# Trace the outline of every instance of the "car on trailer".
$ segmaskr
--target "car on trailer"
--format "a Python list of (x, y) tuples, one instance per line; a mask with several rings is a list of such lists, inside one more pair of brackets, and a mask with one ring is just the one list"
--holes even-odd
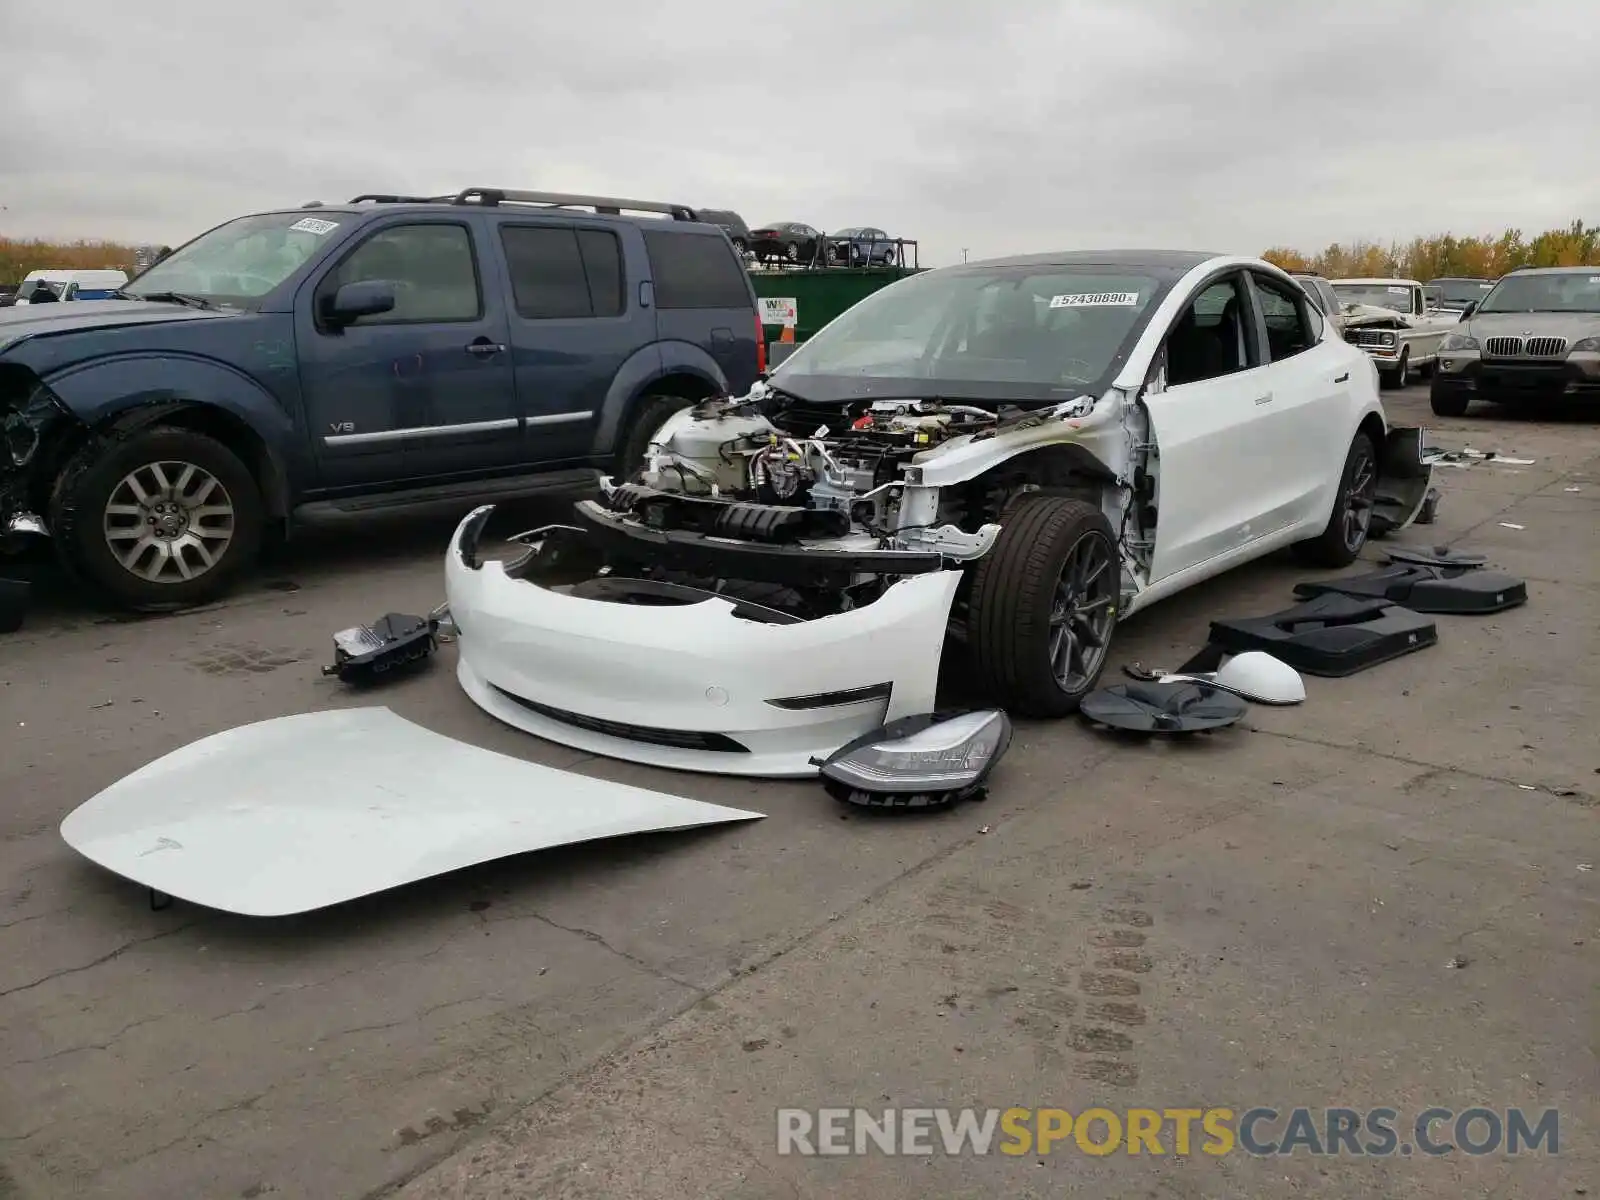
[(749, 250), (758, 261), (776, 260), (792, 264), (813, 263), (823, 257), (824, 234), (813, 226), (800, 222), (779, 222), (765, 225), (751, 231)]
[(592, 487), (597, 470), (631, 472), (663, 421), (707, 397), (746, 393), (764, 368), (764, 338), (750, 277), (724, 231), (681, 203), (471, 187), (445, 197), (375, 195), (236, 218), (194, 239), (126, 284), (114, 299), (0, 309), (0, 409), (10, 453), (0, 458), (0, 544), (48, 535), (68, 569), (126, 608), (177, 608), (216, 598), (254, 559), (262, 540), (302, 522)]
[(900, 241), (879, 228), (863, 226), (843, 228), (829, 233), (826, 240), (826, 253), (829, 262), (853, 266), (894, 266), (900, 261)]
[(1325, 567), (1351, 564), (1369, 540), (1413, 521), (1431, 480), (1418, 429), (1389, 425), (1370, 360), (1336, 335), (1296, 280), (1261, 259), (1175, 251), (1043, 253), (935, 269), (892, 283), (840, 314), (747, 395), (697, 403), (662, 426), (637, 473), (602, 481), (602, 497), (578, 502), (569, 521), (520, 535), (526, 550), (508, 561), (485, 559), (478, 544), (490, 505), (463, 520), (446, 555), (447, 603), (460, 631), (458, 679), (477, 704), (512, 726), (586, 751), (686, 769), (775, 777), (815, 773), (815, 760), (890, 720), (931, 711), (947, 636), (965, 648), (971, 682), (1017, 716), (1067, 715), (1098, 683), (1121, 619), (1194, 584), (1286, 546)]

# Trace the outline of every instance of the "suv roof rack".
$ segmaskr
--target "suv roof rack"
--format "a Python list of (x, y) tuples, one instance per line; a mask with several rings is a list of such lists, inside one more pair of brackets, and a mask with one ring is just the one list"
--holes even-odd
[(604, 214), (619, 215), (623, 210), (664, 214), (681, 221), (694, 221), (698, 219), (692, 207), (677, 203), (577, 194), (476, 187), (465, 189), (447, 200), (458, 205), (474, 204), (495, 206), (506, 203), (528, 204), (550, 207), (587, 207)]
[(660, 213), (679, 221), (697, 221), (701, 219), (691, 206), (675, 203), (590, 195), (480, 187), (465, 188), (458, 193), (430, 197), (390, 194), (362, 194), (350, 199), (349, 204), (365, 203), (441, 204), (493, 206), (509, 203), (561, 208), (572, 207), (586, 207), (602, 214), (619, 215), (624, 211)]
[(361, 194), (351, 199), (348, 203), (355, 204), (366, 202), (381, 203), (436, 203), (445, 198), (435, 197), (424, 197), (390, 194)]

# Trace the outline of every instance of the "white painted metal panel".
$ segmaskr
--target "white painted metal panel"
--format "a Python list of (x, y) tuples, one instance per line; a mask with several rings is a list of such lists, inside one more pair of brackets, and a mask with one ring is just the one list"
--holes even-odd
[(251, 916), (279, 916), (313, 910), (500, 857), (595, 839), (760, 818), (759, 813), (723, 807), (549, 768), (475, 747), (415, 725), (381, 706), (308, 713), (247, 725), (199, 740), (143, 767), (85, 802), (62, 822), (61, 835), (72, 848), (107, 869), (156, 890), (201, 905)]

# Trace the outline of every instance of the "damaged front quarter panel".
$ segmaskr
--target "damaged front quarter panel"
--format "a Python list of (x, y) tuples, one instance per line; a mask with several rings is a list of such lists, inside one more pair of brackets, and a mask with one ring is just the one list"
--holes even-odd
[(64, 456), (65, 449), (84, 428), (82, 422), (65, 407), (56, 395), (27, 368), (14, 364), (0, 363), (0, 542), (22, 535), (45, 533), (43, 517), (51, 479)]

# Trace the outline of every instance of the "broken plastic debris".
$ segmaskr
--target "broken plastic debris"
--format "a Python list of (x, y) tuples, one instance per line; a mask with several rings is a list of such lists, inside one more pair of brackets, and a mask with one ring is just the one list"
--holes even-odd
[(1506, 522), (1499, 522), (1500, 526), (1506, 528), (1519, 531), (1524, 530), (1525, 526), (1516, 523)]
[(1577, 870), (1584, 872), (1591, 872), (1593, 869), (1593, 864), (1581, 863), (1577, 865)]
[(1458, 955), (1450, 960), (1446, 965), (1446, 969), (1463, 969), (1470, 964), (1470, 960), (1464, 956)]

